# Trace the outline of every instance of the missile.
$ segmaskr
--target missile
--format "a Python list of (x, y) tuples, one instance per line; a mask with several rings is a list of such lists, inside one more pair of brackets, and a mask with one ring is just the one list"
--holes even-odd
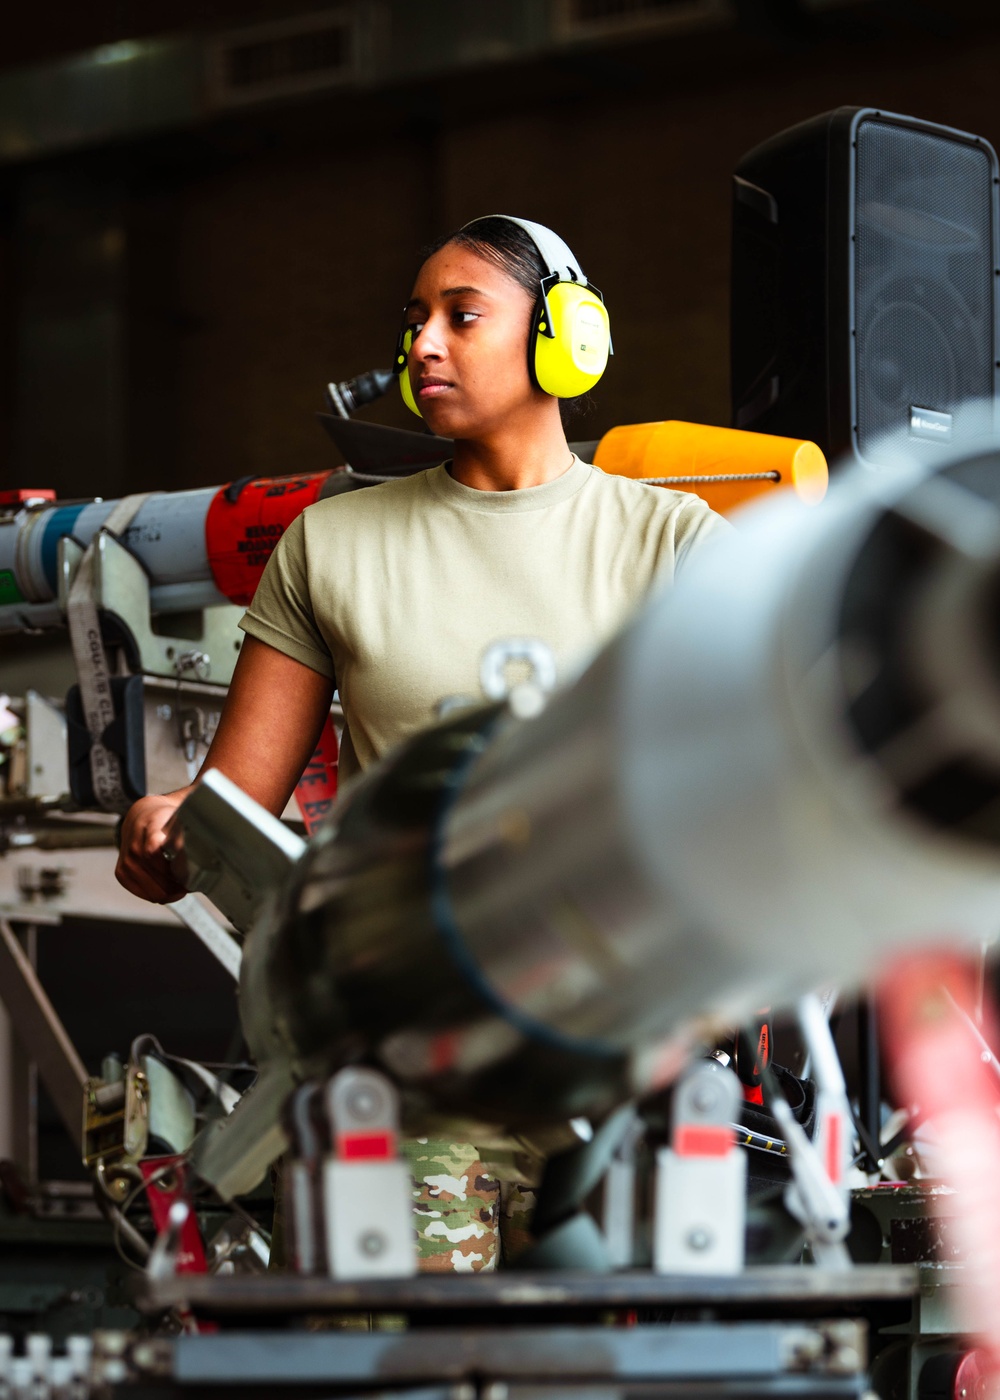
[[(842, 475), (819, 511), (785, 495), (746, 509), (736, 537), (711, 540), (579, 677), (536, 715), (532, 694), (515, 692), (509, 705), (459, 714), (412, 740), (349, 787), (313, 841), (289, 854), (250, 927), (241, 972), (241, 1016), (262, 1079), (231, 1117), (210, 1129), (195, 1152), (199, 1172), (225, 1192), (243, 1188), (282, 1145), (277, 1115), (289, 1086), (362, 1060), (389, 1071), (410, 1102), (518, 1123), (604, 1113), (616, 1102), (673, 1078), (693, 1037), (739, 1022), (761, 1004), (786, 1005), (818, 984), (857, 985), (898, 949), (943, 941), (974, 945), (996, 933), (1000, 898), (1000, 446), (931, 472), (919, 466)], [(240, 842), (230, 821), (274, 821), (210, 773), (177, 814), (192, 885), (211, 893)], [(231, 879), (244, 895), (252, 872), (240, 868)]]
[[(286, 477), (243, 478), (222, 486), (146, 496), (121, 541), (140, 562), (149, 580), (150, 610), (153, 615), (188, 612), (226, 603), (248, 605), (270, 554), (284, 530), (305, 507), (324, 497), (427, 467), (449, 457), (453, 444), (447, 439), (320, 415), (336, 443), (357, 462), (357, 467)], [(651, 476), (684, 489), (697, 489), (712, 504), (723, 510), (753, 494), (787, 484), (807, 500), (821, 499), (828, 479), (825, 459), (815, 444), (700, 425), (664, 423), (614, 429), (598, 443), (574, 444), (586, 459), (594, 454), (603, 471), (631, 476)], [(64, 540), (86, 547), (105, 524), (117, 502), (113, 500), (55, 502), (50, 491), (0, 491), (0, 633), (63, 626), (67, 583)]]
[[(248, 604), (275, 542), (296, 514), (318, 498), (333, 472), (287, 477), (246, 479), (221, 487), (148, 494), (125, 533), (122, 541), (141, 563), (150, 582), (150, 602), (153, 613), (187, 612), (224, 603)], [(59, 626), (64, 623), (61, 545), (67, 539), (86, 547), (101, 529), (117, 502), (112, 500), (53, 502), (43, 493), (17, 492), (0, 496), (0, 633)]]

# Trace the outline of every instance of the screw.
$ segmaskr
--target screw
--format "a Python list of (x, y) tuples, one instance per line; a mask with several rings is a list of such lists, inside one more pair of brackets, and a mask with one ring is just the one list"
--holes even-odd
[(375, 1095), (368, 1089), (357, 1089), (350, 1095), (348, 1105), (349, 1111), (357, 1117), (362, 1119), (369, 1118), (375, 1113), (378, 1107), (378, 1101)]
[(716, 1101), (715, 1085), (706, 1083), (698, 1086), (692, 1095), (692, 1106), (701, 1113), (707, 1113), (711, 1111)]
[(377, 1257), (384, 1251), (386, 1243), (385, 1238), (379, 1232), (372, 1230), (361, 1236), (358, 1242), (361, 1252), (371, 1258)]
[(157, 1357), (155, 1348), (148, 1341), (135, 1346), (132, 1355), (136, 1366), (142, 1370), (149, 1370), (155, 1365)]
[(714, 1238), (710, 1231), (702, 1226), (696, 1226), (688, 1232), (685, 1241), (689, 1248), (698, 1252), (703, 1252), (711, 1247), (714, 1242)]

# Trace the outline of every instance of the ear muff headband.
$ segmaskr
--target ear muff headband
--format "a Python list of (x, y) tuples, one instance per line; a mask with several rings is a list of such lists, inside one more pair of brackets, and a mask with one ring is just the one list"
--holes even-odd
[[(609, 318), (600, 292), (589, 284), (576, 257), (562, 238), (544, 225), (507, 215), (493, 215), (521, 227), (532, 240), (547, 270), (541, 282), (528, 345), (528, 364), (532, 382), (544, 391), (560, 398), (577, 397), (592, 388), (601, 378), (612, 350)], [(473, 228), (478, 219), (463, 227)]]
[[(574, 398), (586, 392), (599, 381), (613, 352), (608, 314), (599, 291), (589, 284), (570, 248), (554, 231), (538, 223), (506, 215), (490, 215), (518, 225), (529, 235), (547, 271), (541, 280), (528, 343), (528, 369), (533, 384), (557, 398)], [(422, 416), (414, 399), (406, 367), (413, 336), (412, 330), (403, 326), (397, 346), (395, 367), (404, 401), (417, 416)], [(482, 220), (476, 219), (462, 227), (469, 230)]]

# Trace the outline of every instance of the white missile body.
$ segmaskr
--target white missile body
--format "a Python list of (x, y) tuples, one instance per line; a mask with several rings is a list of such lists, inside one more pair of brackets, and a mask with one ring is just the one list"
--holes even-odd
[[(289, 478), (250, 478), (223, 486), (175, 492), (153, 492), (142, 499), (120, 542), (140, 562), (147, 580), (151, 615), (193, 611), (228, 603), (246, 604), (253, 593), (270, 552), (290, 520), (319, 496), (344, 484), (344, 472), (324, 472)], [(85, 549), (104, 526), (118, 501), (55, 502), (18, 499), (30, 493), (0, 493), (0, 634), (64, 625), (66, 581), (64, 555), (66, 541)]]

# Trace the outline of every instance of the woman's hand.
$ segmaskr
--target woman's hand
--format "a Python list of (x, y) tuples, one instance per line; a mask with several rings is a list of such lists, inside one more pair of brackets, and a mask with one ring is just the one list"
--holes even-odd
[(166, 795), (151, 795), (138, 800), (128, 811), (122, 824), (119, 856), (115, 872), (118, 880), (130, 893), (148, 901), (161, 904), (175, 902), (187, 893), (185, 886), (174, 876), (170, 863), (166, 829), (189, 789)]
[[(216, 768), (277, 817), (281, 814), (313, 750), (329, 712), (334, 682), (250, 636), (244, 641), (220, 721), (202, 771)], [(174, 902), (188, 892), (171, 870), (166, 830), (191, 786), (163, 796), (147, 796), (134, 803), (123, 821), (116, 877), (125, 888), (141, 898), (160, 904)]]

